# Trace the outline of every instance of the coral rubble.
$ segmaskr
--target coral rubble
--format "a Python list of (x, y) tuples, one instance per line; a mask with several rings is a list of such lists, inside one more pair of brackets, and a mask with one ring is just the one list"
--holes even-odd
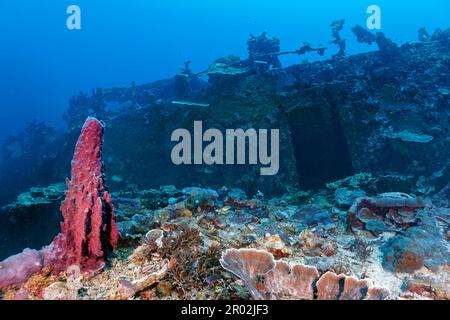
[[(445, 239), (445, 212), (438, 208), (425, 208), (417, 211), (417, 224), (398, 231), (387, 230), (374, 237), (357, 228), (353, 234), (347, 230), (347, 211), (332, 203), (322, 204), (321, 210), (305, 208), (305, 204), (287, 204), (297, 196), (290, 194), (274, 199), (267, 199), (260, 194), (250, 198), (242, 190), (223, 188), (219, 190), (196, 188), (177, 189), (171, 185), (159, 189), (134, 192), (119, 192), (111, 194), (116, 213), (115, 218), (122, 235), (116, 250), (108, 256), (108, 267), (85, 278), (72, 266), (56, 277), (45, 267), (27, 279), (23, 277), (22, 283), (4, 288), (4, 299), (250, 299), (417, 299), (445, 297), (448, 293), (444, 284), (448, 281), (448, 245)], [(361, 174), (353, 178), (334, 182), (333, 186), (359, 187), (370, 195), (372, 186), (356, 183)], [(307, 198), (316, 203), (334, 198), (334, 189), (327, 189), (317, 192), (311, 191)], [(327, 221), (320, 219), (311, 222), (311, 212), (327, 213)], [(409, 252), (420, 255), (420, 264), (416, 266)], [(404, 266), (415, 266), (410, 270), (405, 270)]]

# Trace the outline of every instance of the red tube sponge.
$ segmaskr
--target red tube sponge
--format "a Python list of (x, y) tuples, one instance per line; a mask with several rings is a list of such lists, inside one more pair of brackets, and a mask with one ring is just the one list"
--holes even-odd
[(45, 261), (55, 272), (66, 271), (69, 266), (79, 266), (82, 272), (92, 272), (103, 268), (106, 254), (115, 249), (119, 235), (118, 229), (114, 221), (114, 210), (110, 196), (104, 185), (104, 165), (102, 161), (102, 152), (104, 125), (95, 118), (88, 118), (82, 129), (81, 134), (76, 145), (75, 153), (72, 162), (71, 181), (67, 180), (68, 189), (65, 200), (61, 203), (61, 209), (64, 219), (61, 228), (61, 233), (55, 239), (51, 245), (44, 250)]

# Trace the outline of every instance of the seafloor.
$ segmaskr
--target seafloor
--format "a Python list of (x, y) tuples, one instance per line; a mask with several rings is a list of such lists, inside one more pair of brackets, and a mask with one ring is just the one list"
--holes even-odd
[[(10, 137), (3, 143), (0, 164), (0, 220), (0, 261), (29, 247), (38, 249), (50, 243), (59, 230), (61, 218), (59, 206), (64, 197), (65, 184), (54, 184), (69, 176), (70, 160), (82, 125), (87, 116), (94, 116), (106, 122), (103, 156), (107, 169), (106, 180), (112, 195), (120, 237), (117, 249), (109, 255), (105, 269), (87, 277), (69, 273), (56, 275), (46, 267), (23, 283), (2, 288), (0, 299), (271, 299), (450, 299), (449, 249), (450, 177), (450, 29), (425, 36), (421, 33), (421, 41), (397, 46), (382, 36), (377, 36), (378, 51), (347, 57), (342, 53), (329, 60), (280, 68), (270, 55), (261, 54), (256, 64), (252, 64), (252, 42), (259, 41), (270, 46), (275, 40), (264, 37), (249, 39), (249, 61), (232, 56), (219, 59), (203, 74), (194, 74), (187, 65), (176, 78), (128, 88), (97, 89), (90, 95), (81, 94), (73, 98), (65, 117), (70, 129), (64, 133), (41, 123), (32, 123), (23, 134)], [(176, 166), (170, 163), (170, 133), (177, 128), (191, 128), (195, 119), (215, 128), (279, 128), (281, 135), (280, 173), (275, 176), (259, 176), (259, 166)], [(2, 269), (7, 268), (7, 263), (0, 263), (0, 281)]]

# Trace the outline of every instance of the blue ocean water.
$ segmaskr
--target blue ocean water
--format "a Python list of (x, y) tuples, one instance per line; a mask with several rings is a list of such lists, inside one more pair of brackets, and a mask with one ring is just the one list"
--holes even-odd
[[(322, 0), (310, 1), (288, 0), (133, 0), (1, 0), (0, 8), (0, 137), (21, 130), (26, 122), (34, 119), (47, 122), (56, 126), (64, 126), (61, 116), (67, 107), (69, 98), (81, 91), (89, 92), (92, 88), (128, 85), (133, 81), (141, 83), (173, 76), (185, 60), (191, 60), (193, 71), (203, 70), (216, 58), (233, 53), (246, 58), (246, 40), (250, 33), (258, 34), (263, 31), (280, 38), (283, 51), (296, 49), (304, 42), (327, 45), (331, 38), (329, 25), (333, 21), (343, 18), (347, 20), (343, 34), (347, 41), (347, 54), (376, 49), (357, 44), (349, 29), (357, 23), (364, 25), (367, 18), (366, 10), (369, 5), (376, 4), (382, 8), (382, 31), (398, 42), (415, 41), (419, 27), (426, 27), (430, 32), (437, 28), (449, 28), (450, 4), (447, 0), (412, 1), (408, 0)], [(66, 8), (72, 4), (80, 6), (82, 13), (82, 29), (69, 31), (66, 26)], [(298, 57), (292, 57), (282, 61), (285, 65), (300, 62)], [(334, 48), (328, 51), (328, 55), (333, 53)]]

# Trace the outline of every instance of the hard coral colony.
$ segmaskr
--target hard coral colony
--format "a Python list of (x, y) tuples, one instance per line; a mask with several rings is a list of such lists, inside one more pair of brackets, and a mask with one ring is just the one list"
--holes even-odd
[[(28, 140), (21, 136), (11, 139), (3, 146), (1, 166), (13, 167), (12, 146), (21, 145), (21, 161), (32, 160), (38, 167), (46, 165), (40, 159), (43, 152), (56, 155), (50, 182), (59, 179), (68, 155), (65, 148), (67, 136), (78, 136), (71, 166), (71, 179), (63, 186), (34, 187), (0, 210), (4, 225), (0, 225), (0, 253), (10, 257), (0, 263), (0, 299), (117, 299), (156, 300), (197, 299), (344, 300), (425, 299), (450, 299), (449, 278), (450, 155), (448, 119), (449, 93), (450, 30), (438, 31), (431, 36), (420, 31), (421, 42), (398, 46), (381, 33), (373, 34), (358, 25), (352, 29), (359, 42), (378, 45), (379, 51), (346, 57), (346, 40), (340, 35), (346, 21), (338, 20), (331, 25), (334, 45), (339, 49), (332, 59), (282, 68), (280, 56), (288, 54), (303, 55), (311, 51), (323, 56), (326, 48), (305, 44), (298, 50), (281, 52), (279, 40), (264, 33), (248, 39), (249, 59), (230, 56), (218, 59), (206, 71), (194, 74), (188, 61), (175, 79), (129, 88), (98, 89), (90, 96), (82, 94), (72, 99), (66, 118), (70, 129), (68, 134), (40, 144), (44, 132), (54, 132), (45, 126), (33, 124), (28, 130)], [(242, 127), (280, 127), (280, 172), (273, 176), (261, 177), (256, 167), (191, 166), (182, 168), (167, 164), (170, 145), (159, 142), (179, 125), (187, 128), (199, 118), (216, 128), (225, 128), (236, 119)], [(36, 217), (34, 221), (49, 219), (60, 221), (54, 213), (64, 195), (60, 210), (63, 219), (60, 232), (51, 243), (40, 250), (27, 249), (15, 256), (2, 243), (17, 243), (17, 252), (36, 243), (47, 244), (52, 240), (42, 237), (44, 223), (34, 228), (22, 218)], [(109, 181), (115, 192), (110, 193), (105, 184), (106, 163), (112, 175)], [(108, 122), (108, 139), (103, 143), (105, 124), (89, 115), (94, 115)], [(7, 170), (1, 170), (0, 177), (14, 185)], [(34, 242), (20, 238), (24, 227)], [(114, 103), (121, 106), (112, 112), (106, 106)], [(433, 79), (440, 79), (442, 85), (435, 84)]]

